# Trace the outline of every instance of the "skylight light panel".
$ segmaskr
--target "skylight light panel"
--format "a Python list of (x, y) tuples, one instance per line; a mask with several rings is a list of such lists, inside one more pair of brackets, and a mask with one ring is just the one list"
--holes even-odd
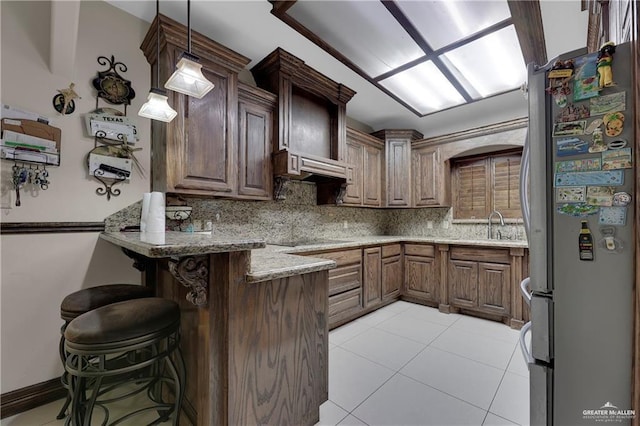
[(424, 53), (380, 2), (376, 1), (298, 1), (286, 12), (292, 17), (371, 76), (380, 75), (422, 56)]
[(526, 78), (526, 68), (514, 27), (512, 25), (503, 29), (490, 34), (482, 38), (444, 54), (447, 60), (456, 68), (482, 97), (486, 97), (520, 87)]
[(426, 114), (458, 105), (465, 103), (464, 99), (447, 79), (430, 60), (428, 61), (381, 81), (380, 84), (402, 99), (413, 108), (422, 114)]
[(508, 5), (506, 0), (467, 0), (463, 1), (453, 0), (438, 0), (436, 1), (398, 1), (397, 4), (411, 22), (423, 36), (432, 49), (437, 50), (511, 17)]

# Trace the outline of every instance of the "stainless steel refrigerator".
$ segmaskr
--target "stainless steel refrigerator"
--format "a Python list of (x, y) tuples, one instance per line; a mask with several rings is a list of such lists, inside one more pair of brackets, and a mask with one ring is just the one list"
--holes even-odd
[[(632, 351), (632, 290), (634, 279), (634, 232), (635, 214), (630, 197), (634, 197), (633, 130), (634, 112), (630, 44), (616, 45), (612, 63), (597, 66), (605, 55), (575, 51), (554, 59), (544, 66), (528, 65), (529, 130), (523, 155), (521, 196), (530, 252), (530, 278), (522, 282), (523, 294), (530, 305), (531, 321), (521, 331), (521, 346), (530, 371), (530, 417), (532, 425), (572, 426), (612, 422), (625, 425), (631, 423)], [(613, 85), (599, 89), (601, 75), (612, 70)], [(584, 225), (590, 232), (592, 246), (581, 231)]]

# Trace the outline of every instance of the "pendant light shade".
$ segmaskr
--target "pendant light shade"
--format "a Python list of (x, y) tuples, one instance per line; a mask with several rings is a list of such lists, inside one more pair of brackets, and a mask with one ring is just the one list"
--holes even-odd
[(214, 84), (205, 78), (201, 71), (202, 66), (199, 62), (199, 57), (185, 52), (182, 55), (176, 66), (177, 69), (165, 84), (165, 88), (197, 98), (201, 98), (214, 88)]
[(147, 102), (143, 104), (137, 115), (144, 117), (165, 122), (170, 122), (176, 117), (177, 112), (168, 105), (168, 99), (164, 90), (152, 88), (148, 96)]
[[(164, 90), (154, 87), (153, 86), (150, 90), (147, 101), (141, 107), (137, 115), (147, 118), (164, 122), (170, 122), (176, 117), (177, 113), (168, 103), (168, 99)], [(156, 63), (157, 75), (156, 84), (159, 84), (160, 77), (159, 54), (160, 25), (159, 16), (159, 0), (156, 0), (156, 22), (157, 26), (156, 43)]]
[(176, 66), (177, 69), (165, 84), (165, 88), (197, 98), (201, 98), (214, 88), (214, 84), (205, 78), (201, 71), (202, 66), (199, 62), (199, 58), (191, 53), (190, 0), (187, 0), (187, 42), (188, 52), (184, 52), (181, 56)]

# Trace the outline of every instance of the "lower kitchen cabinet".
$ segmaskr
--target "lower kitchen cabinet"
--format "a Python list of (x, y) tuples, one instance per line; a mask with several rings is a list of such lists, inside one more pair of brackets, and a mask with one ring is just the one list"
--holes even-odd
[(440, 284), (438, 264), (436, 260), (434, 245), (414, 244), (405, 244), (404, 251), (404, 278), (405, 289), (404, 293), (414, 299), (436, 305), (439, 303), (439, 290)]
[(381, 281), (382, 293), (382, 300), (384, 301), (397, 298), (400, 294), (403, 276), (402, 259), (402, 248), (400, 244), (394, 244), (392, 245), (382, 246), (381, 261), (382, 283)]
[(363, 253), (364, 265), (364, 295), (365, 307), (369, 307), (380, 303), (382, 299), (382, 287), (381, 258), (381, 247), (365, 248)]
[(385, 245), (387, 246), (366, 248), (363, 252), (364, 269), (363, 276), (363, 283), (365, 298), (365, 308), (373, 307), (387, 301), (395, 299), (399, 297), (402, 280), (402, 250), (400, 244)]
[(497, 249), (461, 247), (451, 247), (448, 265), (449, 301), (450, 305), (457, 308), (466, 309), (488, 314), (506, 317), (510, 314), (512, 280), (511, 279), (511, 257), (508, 249)]
[(355, 317), (364, 309), (364, 302), (362, 272), (363, 263), (362, 258), (362, 248), (348, 250), (319, 253), (305, 253), (305, 255), (334, 260), (338, 266), (335, 269), (329, 270), (329, 290), (328, 294), (329, 312), (329, 329)]

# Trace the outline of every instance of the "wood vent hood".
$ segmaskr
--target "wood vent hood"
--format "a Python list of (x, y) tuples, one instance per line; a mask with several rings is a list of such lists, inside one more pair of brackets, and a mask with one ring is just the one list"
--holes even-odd
[(250, 70), (258, 86), (278, 95), (278, 105), (274, 130), (273, 164), (275, 177), (301, 179), (319, 182), (335, 181), (336, 187), (344, 189), (351, 180), (350, 166), (344, 162), (344, 149), (346, 138), (346, 103), (357, 93), (349, 88), (328, 78), (307, 65), (300, 59), (278, 47)]

